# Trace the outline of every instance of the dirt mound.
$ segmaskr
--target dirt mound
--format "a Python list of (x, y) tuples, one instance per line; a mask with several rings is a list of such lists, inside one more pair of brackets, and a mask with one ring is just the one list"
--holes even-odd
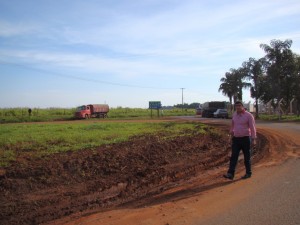
[(35, 159), (30, 157), (19, 159), (0, 175), (1, 201), (0, 221), (4, 224), (40, 224), (67, 216), (82, 213), (89, 213), (104, 210), (111, 207), (157, 193), (172, 186), (174, 182), (191, 177), (200, 171), (205, 171), (228, 162), (228, 154), (230, 150), (230, 143), (228, 137), (225, 133), (210, 133), (203, 136), (190, 131), (174, 138), (167, 137), (163, 134), (134, 137), (128, 142), (100, 147), (96, 150), (86, 150), (78, 152), (70, 152), (63, 154), (57, 154), (42, 158)]

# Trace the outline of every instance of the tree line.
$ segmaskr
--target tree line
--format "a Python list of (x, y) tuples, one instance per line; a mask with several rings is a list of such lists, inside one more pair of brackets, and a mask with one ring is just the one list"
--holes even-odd
[(271, 101), (273, 108), (278, 108), (279, 102), (283, 99), (281, 107), (285, 110), (287, 110), (292, 99), (295, 99), (297, 103), (297, 110), (300, 111), (300, 56), (291, 50), (292, 40), (288, 39), (284, 41), (274, 39), (270, 41), (270, 45), (266, 44), (260, 44), (260, 48), (265, 52), (265, 56), (259, 59), (251, 58), (251, 57), (246, 61), (242, 63), (241, 67), (236, 69), (232, 68), (220, 79), (221, 83), (219, 89), (224, 95), (229, 97), (230, 103), (235, 102), (238, 100), (242, 100), (243, 94), (243, 89), (250, 89), (251, 97), (255, 99), (256, 117), (258, 117), (258, 103), (261, 102), (265, 104)]
[(190, 109), (195, 109), (199, 107), (200, 103), (194, 102), (195, 103), (187, 104), (189, 103), (185, 103), (182, 105), (183, 104), (178, 104), (174, 105), (175, 108), (179, 108)]

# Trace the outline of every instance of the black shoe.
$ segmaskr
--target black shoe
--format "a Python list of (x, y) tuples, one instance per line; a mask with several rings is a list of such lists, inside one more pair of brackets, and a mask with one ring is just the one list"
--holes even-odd
[(232, 174), (228, 173), (224, 175), (223, 176), (223, 177), (228, 179), (233, 180), (234, 176)]
[(241, 179), (247, 179), (251, 177), (251, 174), (245, 174), (244, 177), (243, 175)]

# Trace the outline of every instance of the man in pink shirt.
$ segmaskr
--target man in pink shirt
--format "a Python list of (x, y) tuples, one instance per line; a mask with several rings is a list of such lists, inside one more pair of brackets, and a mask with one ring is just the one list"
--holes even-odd
[(244, 157), (244, 163), (246, 170), (246, 174), (241, 178), (245, 179), (250, 178), (252, 174), (251, 167), (251, 147), (256, 144), (256, 134), (255, 121), (251, 113), (247, 112), (243, 106), (242, 102), (238, 101), (235, 104), (236, 111), (233, 115), (232, 119), (232, 123), (230, 132), (232, 137), (232, 151), (231, 155), (229, 168), (227, 173), (224, 177), (231, 180), (234, 178), (235, 170), (238, 160), (240, 150), (242, 150)]

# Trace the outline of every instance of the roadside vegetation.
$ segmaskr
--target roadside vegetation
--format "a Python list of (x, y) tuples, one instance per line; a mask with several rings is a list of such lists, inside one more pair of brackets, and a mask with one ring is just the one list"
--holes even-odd
[(194, 123), (162, 122), (157, 123), (141, 122), (110, 122), (100, 123), (92, 120), (88, 122), (82, 123), (63, 122), (58, 124), (56, 123), (48, 123), (44, 124), (34, 123), (4, 124), (0, 125), (0, 167), (6, 166), (18, 157), (44, 157), (52, 154), (71, 151), (77, 151), (87, 149), (95, 149), (102, 145), (106, 145), (128, 141), (130, 137), (148, 134), (158, 134), (163, 133), (165, 138), (174, 138), (191, 133), (195, 134), (205, 133), (208, 129), (204, 124)]
[[(281, 122), (300, 122), (300, 117), (296, 115), (282, 115), (280, 119)], [(260, 120), (268, 121), (272, 121), (277, 122), (279, 121), (279, 119), (278, 115), (274, 115), (260, 114), (259, 117)]]

